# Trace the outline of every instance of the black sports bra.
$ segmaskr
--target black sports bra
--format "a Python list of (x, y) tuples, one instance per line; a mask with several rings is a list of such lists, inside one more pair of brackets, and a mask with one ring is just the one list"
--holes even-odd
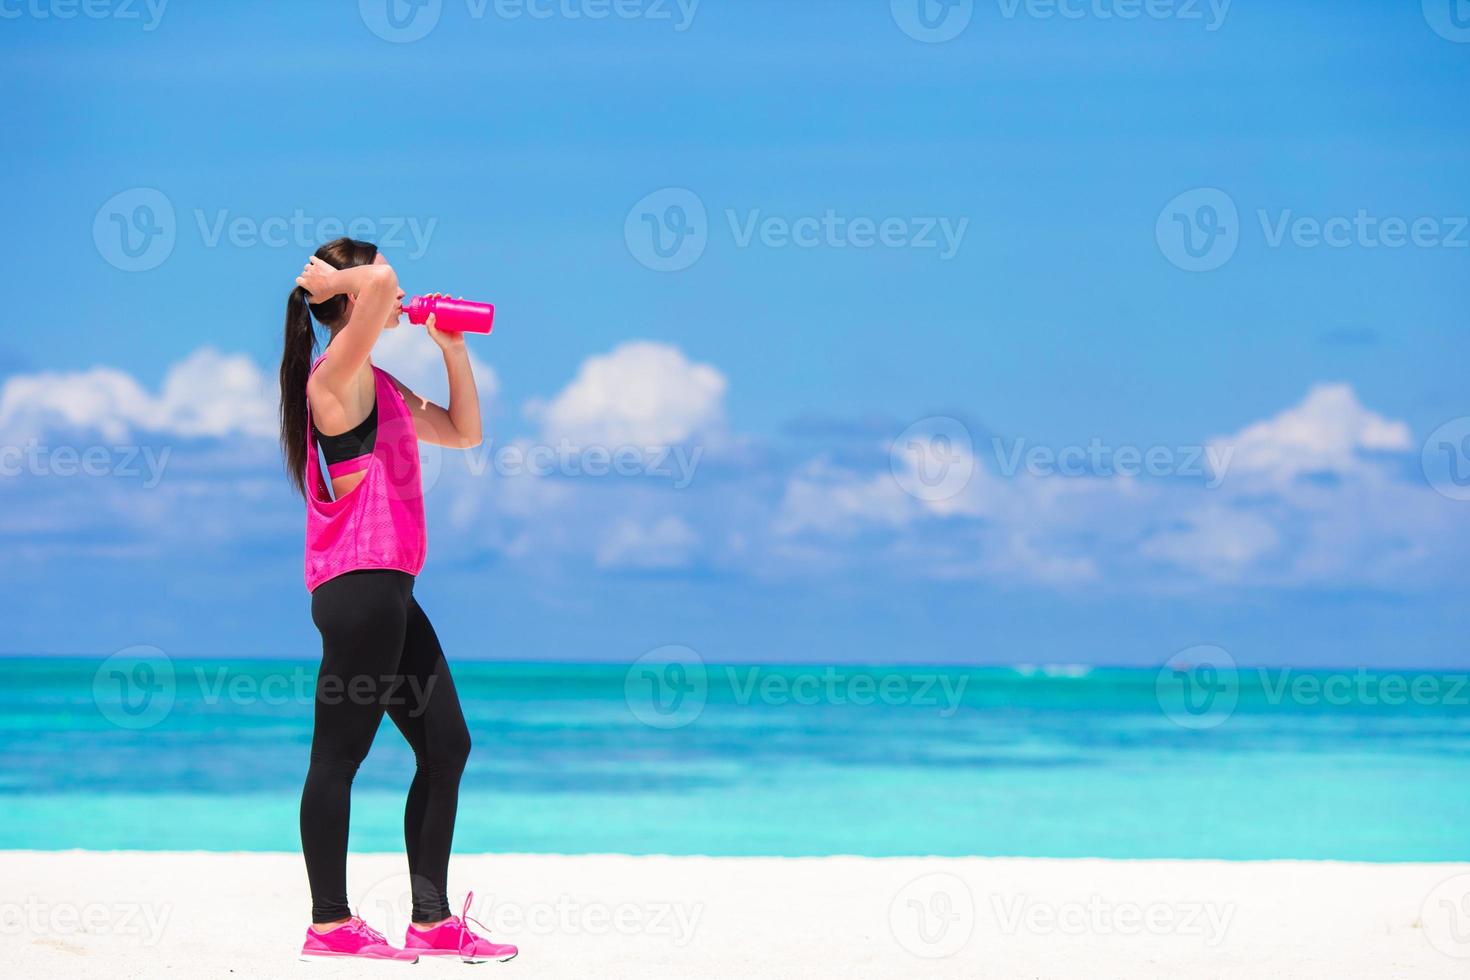
[(367, 417), (359, 424), (346, 432), (335, 435), (325, 435), (312, 423), (313, 432), (325, 461), (328, 466), (354, 459), (372, 453), (375, 445), (378, 420), (378, 411), (376, 402)]

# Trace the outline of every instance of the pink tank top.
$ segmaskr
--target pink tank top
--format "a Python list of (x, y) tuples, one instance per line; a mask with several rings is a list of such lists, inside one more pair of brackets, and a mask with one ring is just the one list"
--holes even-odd
[(416, 576), (424, 566), (427, 544), (418, 444), (411, 413), (389, 374), (374, 366), (379, 425), (373, 450), (367, 459), (364, 478), (349, 493), (334, 501), (322, 476), (307, 403), (307, 472), (308, 492), (305, 550), (305, 581), (308, 592), (330, 579), (350, 571), (362, 569), (397, 569)]

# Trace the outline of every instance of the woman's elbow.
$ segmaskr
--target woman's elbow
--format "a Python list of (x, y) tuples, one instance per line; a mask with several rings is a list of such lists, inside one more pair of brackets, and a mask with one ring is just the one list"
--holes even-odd
[(399, 285), (395, 270), (387, 262), (371, 265), (371, 283), (375, 286), (386, 291), (396, 291)]

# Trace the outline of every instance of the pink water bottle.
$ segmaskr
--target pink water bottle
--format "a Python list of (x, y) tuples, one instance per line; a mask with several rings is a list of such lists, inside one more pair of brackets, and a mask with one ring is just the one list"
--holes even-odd
[(403, 310), (412, 324), (423, 325), (431, 314), (435, 315), (435, 326), (440, 331), (490, 333), (493, 325), (494, 308), (492, 304), (474, 302), (430, 295), (414, 297), (403, 305)]

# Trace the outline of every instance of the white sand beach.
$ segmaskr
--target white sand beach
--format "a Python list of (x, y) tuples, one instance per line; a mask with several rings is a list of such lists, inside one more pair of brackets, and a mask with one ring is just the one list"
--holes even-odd
[[(522, 947), (518, 960), (473, 969), (538, 978), (897, 978), (1319, 978), (1462, 978), (1470, 974), (1470, 865), (999, 859), (769, 859), (511, 855), (465, 855), (454, 859), (451, 890), (476, 889), (474, 914), (490, 926), (495, 939)], [(304, 872), (296, 854), (256, 854), (0, 851), (0, 976), (23, 978), (180, 978), (362, 975), (362, 964), (297, 962), (308, 906)], [(353, 855), (349, 870), (353, 901), (372, 924), (400, 939), (408, 889), (401, 856)], [(423, 961), (416, 965), (376, 964), (371, 972), (466, 970), (457, 961)]]

